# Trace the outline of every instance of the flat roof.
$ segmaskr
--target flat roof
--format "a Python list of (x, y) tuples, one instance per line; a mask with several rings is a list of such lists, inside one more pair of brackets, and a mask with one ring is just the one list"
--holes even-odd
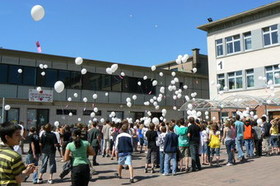
[(254, 9), (253, 9), (231, 16), (215, 21), (199, 26), (197, 28), (204, 31), (207, 31), (212, 28), (225, 23), (240, 19), (241, 18), (252, 15), (252, 14), (256, 14), (261, 12), (267, 10), (278, 7), (279, 6), (280, 8), (280, 0), (276, 0), (278, 1), (272, 3), (261, 6)]

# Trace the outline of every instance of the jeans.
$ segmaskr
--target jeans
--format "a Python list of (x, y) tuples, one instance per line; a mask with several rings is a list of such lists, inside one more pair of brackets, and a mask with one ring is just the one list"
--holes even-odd
[(268, 154), (270, 150), (270, 137), (268, 136), (269, 137), (264, 137), (263, 140), (263, 146), (264, 152), (266, 152)]
[(164, 168), (165, 154), (163, 151), (160, 151), (160, 173), (163, 174), (164, 172)]
[[(26, 164), (29, 164), (34, 163), (35, 166), (38, 166), (38, 163), (39, 157), (41, 155), (37, 154), (36, 155), (37, 159), (36, 160), (33, 156), (33, 154), (29, 154), (28, 152), (28, 155), (26, 157)], [(33, 171), (33, 180), (32, 178), (33, 183), (37, 182), (38, 176), (38, 172), (37, 169), (34, 173)]]
[(247, 156), (252, 157), (253, 157), (254, 153), (254, 143), (253, 139), (245, 139), (246, 154)]
[(79, 164), (81, 165), (73, 166), (72, 171), (71, 177), (72, 185), (73, 186), (87, 186), (89, 182), (90, 178), (90, 169), (88, 164)]
[(228, 163), (233, 163), (234, 155), (233, 151), (234, 149), (234, 144), (235, 146), (234, 140), (229, 140), (225, 141), (226, 148), (228, 156)]
[(236, 141), (236, 146), (238, 153), (238, 158), (240, 158), (244, 157), (244, 156), (243, 147), (242, 149), (243, 145), (243, 136), (242, 138), (238, 138), (237, 136)]
[(262, 156), (262, 140), (260, 139), (256, 140), (254, 140), (255, 146), (255, 152), (257, 156)]
[(97, 146), (93, 146), (94, 152), (95, 150), (95, 155), (93, 157), (93, 165), (96, 165), (97, 162), (96, 161), (97, 156), (99, 149), (99, 147)]
[(53, 153), (47, 154), (43, 153), (41, 170), (40, 169), (40, 173), (46, 173), (47, 169), (47, 166), (49, 160), (50, 171), (50, 174), (56, 173), (56, 168), (55, 153)]
[(165, 153), (164, 169), (164, 173), (167, 174), (169, 173), (170, 163), (171, 160), (172, 162), (172, 174), (175, 174), (176, 172), (177, 166), (177, 162), (176, 153)]
[(190, 146), (190, 152), (192, 160), (192, 169), (194, 170), (198, 169), (199, 171), (201, 168), (201, 166), (199, 156), (199, 144), (195, 143), (191, 143)]

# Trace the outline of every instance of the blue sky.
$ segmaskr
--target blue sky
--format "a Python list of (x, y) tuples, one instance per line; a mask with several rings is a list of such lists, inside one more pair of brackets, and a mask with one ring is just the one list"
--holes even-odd
[[(202, 54), (207, 54), (206, 32), (197, 29), (196, 27), (207, 23), (207, 18), (210, 17), (216, 20), (270, 3), (277, 0), (1, 0), (0, 3), (0, 47), (10, 49), (37, 52), (35, 41), (40, 41), (43, 53), (65, 56), (75, 57), (80, 56), (84, 58), (144, 66), (150, 66), (162, 63), (176, 59), (179, 54), (192, 54), (191, 49), (196, 48), (200, 48)], [(31, 8), (38, 3), (45, 8), (46, 14), (44, 18), (38, 22), (33, 21), (30, 14)]]

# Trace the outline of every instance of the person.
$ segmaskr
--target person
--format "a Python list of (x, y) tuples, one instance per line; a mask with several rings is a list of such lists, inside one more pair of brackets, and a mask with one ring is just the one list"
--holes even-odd
[(246, 118), (244, 128), (244, 138), (246, 150), (246, 154), (247, 158), (253, 158), (254, 156), (254, 132), (252, 126), (252, 124), (250, 118)]
[(192, 170), (190, 171), (194, 171), (201, 170), (201, 166), (199, 156), (199, 150), (200, 138), (200, 134), (201, 128), (197, 125), (195, 123), (195, 119), (192, 117), (190, 117), (189, 120), (190, 125), (188, 129), (188, 134), (190, 146), (190, 152), (192, 160)]
[(208, 147), (209, 136), (207, 131), (206, 128), (207, 127), (205, 123), (204, 122), (201, 126), (201, 130), (202, 130), (200, 133), (201, 144), (202, 158), (202, 165), (208, 165), (208, 159), (207, 155)]
[(144, 124), (140, 124), (140, 127), (138, 124), (138, 128), (139, 127), (137, 131), (138, 136), (139, 140), (138, 138), (139, 141), (140, 149), (139, 153), (142, 153), (144, 142), (144, 137), (143, 132)]
[(56, 136), (53, 132), (51, 132), (52, 127), (49, 123), (45, 125), (45, 133), (43, 133), (41, 138), (40, 141), (40, 145), (42, 149), (42, 164), (38, 180), (37, 181), (38, 184), (42, 184), (43, 183), (43, 179), (42, 179), (44, 172), (46, 174), (48, 161), (49, 161), (50, 171), (50, 173), (48, 181), (49, 184), (53, 184), (53, 174), (56, 173), (56, 164), (55, 157), (56, 147), (58, 144)]
[(81, 129), (74, 129), (72, 133), (72, 137), (73, 141), (69, 143), (66, 147), (64, 158), (65, 161), (69, 161), (71, 159), (70, 156), (70, 152), (72, 155), (72, 163), (71, 178), (72, 186), (87, 186), (89, 182), (90, 178), (90, 163), (88, 159), (88, 155), (95, 155), (95, 152), (89, 142), (81, 139), (82, 134)]
[(279, 153), (278, 144), (279, 131), (278, 126), (278, 119), (273, 119), (271, 122), (272, 125), (269, 132), (271, 136), (271, 148), (272, 146), (271, 151), (271, 155), (273, 154), (277, 155)]
[(14, 186), (20, 185), (20, 183), (24, 181), (26, 177), (30, 175), (35, 169), (35, 165), (33, 164), (28, 164), (26, 167), (23, 162), (21, 155), (13, 150), (13, 146), (18, 145), (22, 139), (21, 132), (21, 128), (19, 125), (8, 122), (7, 122), (0, 124), (0, 137), (2, 141), (3, 143), (5, 143), (0, 145), (0, 159), (1, 157), (0, 166), (0, 185), (16, 185)]
[(158, 136), (156, 143), (157, 146), (159, 146), (160, 156), (160, 173), (163, 174), (164, 174), (164, 162), (165, 158), (164, 147), (165, 137), (167, 133), (166, 132), (166, 127), (164, 126), (163, 125), (160, 129), (161, 133)]
[(243, 136), (244, 134), (244, 124), (241, 120), (240, 122), (240, 115), (236, 115), (236, 121), (234, 122), (236, 131), (236, 145), (238, 153), (238, 159), (242, 162), (244, 162), (246, 160), (244, 156), (243, 147), (242, 149), (244, 140)]
[(262, 133), (261, 129), (257, 122), (255, 120), (253, 123), (254, 136), (254, 140), (255, 152), (256, 157), (261, 157), (262, 155), (262, 136), (261, 138)]
[(25, 154), (23, 147), (24, 147), (24, 142), (26, 135), (27, 131), (26, 133), (26, 130), (23, 125), (23, 122), (19, 122), (21, 123), (17, 125), (21, 127), (21, 134), (22, 138), (19, 145), (15, 145), (13, 148), (14, 150), (20, 154), (20, 155)]
[(93, 158), (92, 165), (94, 166), (98, 166), (99, 164), (96, 160), (99, 149), (101, 138), (101, 134), (99, 129), (97, 129), (97, 124), (98, 124), (95, 120), (92, 124), (92, 127), (88, 133), (88, 140), (91, 145), (93, 148), (95, 152), (94, 156), (93, 154)]
[(216, 160), (217, 166), (220, 166), (220, 161), (219, 163), (220, 158), (220, 154), (221, 140), (221, 136), (220, 132), (219, 127), (215, 122), (211, 127), (212, 131), (211, 129), (209, 136), (210, 143), (209, 143), (211, 154), (210, 162), (210, 166), (212, 166), (213, 162), (214, 155), (216, 155)]
[(146, 174), (148, 171), (148, 165), (151, 164), (151, 173), (153, 173), (155, 172), (154, 169), (157, 162), (157, 154), (158, 148), (156, 144), (156, 140), (158, 136), (157, 132), (155, 130), (155, 124), (151, 123), (149, 127), (150, 129), (150, 130), (146, 132), (146, 135), (148, 143), (148, 152), (146, 157), (145, 172)]
[[(31, 164), (32, 162), (35, 166), (39, 166), (38, 165), (39, 158), (41, 154), (41, 150), (39, 142), (40, 142), (39, 136), (36, 132), (36, 128), (35, 127), (31, 127), (29, 131), (30, 131), (30, 134), (28, 135), (29, 143), (29, 149), (28, 153), (26, 157), (26, 164)], [(38, 175), (38, 169), (36, 168), (33, 174), (33, 184), (35, 184), (37, 183)]]
[(165, 137), (164, 148), (165, 157), (164, 166), (164, 173), (163, 175), (167, 176), (169, 173), (170, 161), (172, 161), (172, 173), (173, 177), (176, 173), (177, 165), (177, 157), (176, 157), (178, 149), (178, 135), (174, 133), (174, 127), (173, 125), (169, 125), (169, 131), (166, 135)]
[(269, 132), (271, 127), (271, 123), (267, 122), (267, 120), (266, 116), (262, 116), (261, 118), (263, 123), (263, 132), (262, 136), (263, 140), (263, 149), (266, 154), (266, 156), (269, 156), (270, 154), (270, 132)]
[(117, 155), (118, 153), (118, 172), (115, 176), (121, 179), (122, 177), (122, 171), (123, 165), (128, 165), (129, 169), (130, 179), (130, 183), (134, 183), (134, 179), (132, 163), (132, 162), (133, 142), (132, 137), (128, 132), (128, 124), (123, 124), (121, 128), (121, 133), (117, 136), (115, 144), (116, 150)]
[(62, 153), (60, 148), (61, 146), (61, 137), (59, 136), (61, 136), (59, 132), (60, 131), (60, 127), (59, 126), (55, 128), (52, 129), (54, 129), (53, 132), (56, 136), (58, 142), (57, 149), (59, 153), (61, 160), (63, 160), (63, 158)]
[(190, 150), (189, 149), (189, 139), (187, 135), (188, 131), (188, 127), (187, 127), (185, 122), (183, 120), (179, 120), (179, 122), (177, 122), (177, 125), (180, 127), (178, 128), (176, 133), (179, 137), (178, 138), (179, 152), (180, 170), (182, 173), (183, 169), (183, 164), (185, 161), (185, 172), (187, 172), (190, 170), (189, 165)]
[(234, 132), (231, 126), (233, 122), (232, 120), (228, 120), (225, 122), (225, 126), (223, 130), (223, 135), (222, 142), (225, 144), (227, 153), (228, 155), (228, 161), (226, 165), (227, 166), (232, 166), (234, 163), (234, 147), (235, 145), (233, 135)]
[(67, 144), (70, 142), (71, 142), (71, 136), (70, 127), (69, 125), (65, 125), (63, 129), (62, 130), (63, 132), (61, 137), (62, 141), (62, 155), (64, 156), (66, 149)]
[(102, 130), (103, 138), (102, 153), (102, 157), (110, 157), (109, 150), (110, 142), (109, 144), (110, 140), (110, 129), (111, 127), (110, 122), (111, 121), (107, 120), (105, 126), (103, 126)]

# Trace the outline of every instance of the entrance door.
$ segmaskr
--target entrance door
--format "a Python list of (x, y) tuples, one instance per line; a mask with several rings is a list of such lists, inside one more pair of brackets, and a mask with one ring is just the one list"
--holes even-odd
[(42, 127), (40, 126), (47, 124), (49, 121), (49, 109), (28, 109), (27, 112), (27, 127), (29, 128), (34, 127), (38, 130)]

